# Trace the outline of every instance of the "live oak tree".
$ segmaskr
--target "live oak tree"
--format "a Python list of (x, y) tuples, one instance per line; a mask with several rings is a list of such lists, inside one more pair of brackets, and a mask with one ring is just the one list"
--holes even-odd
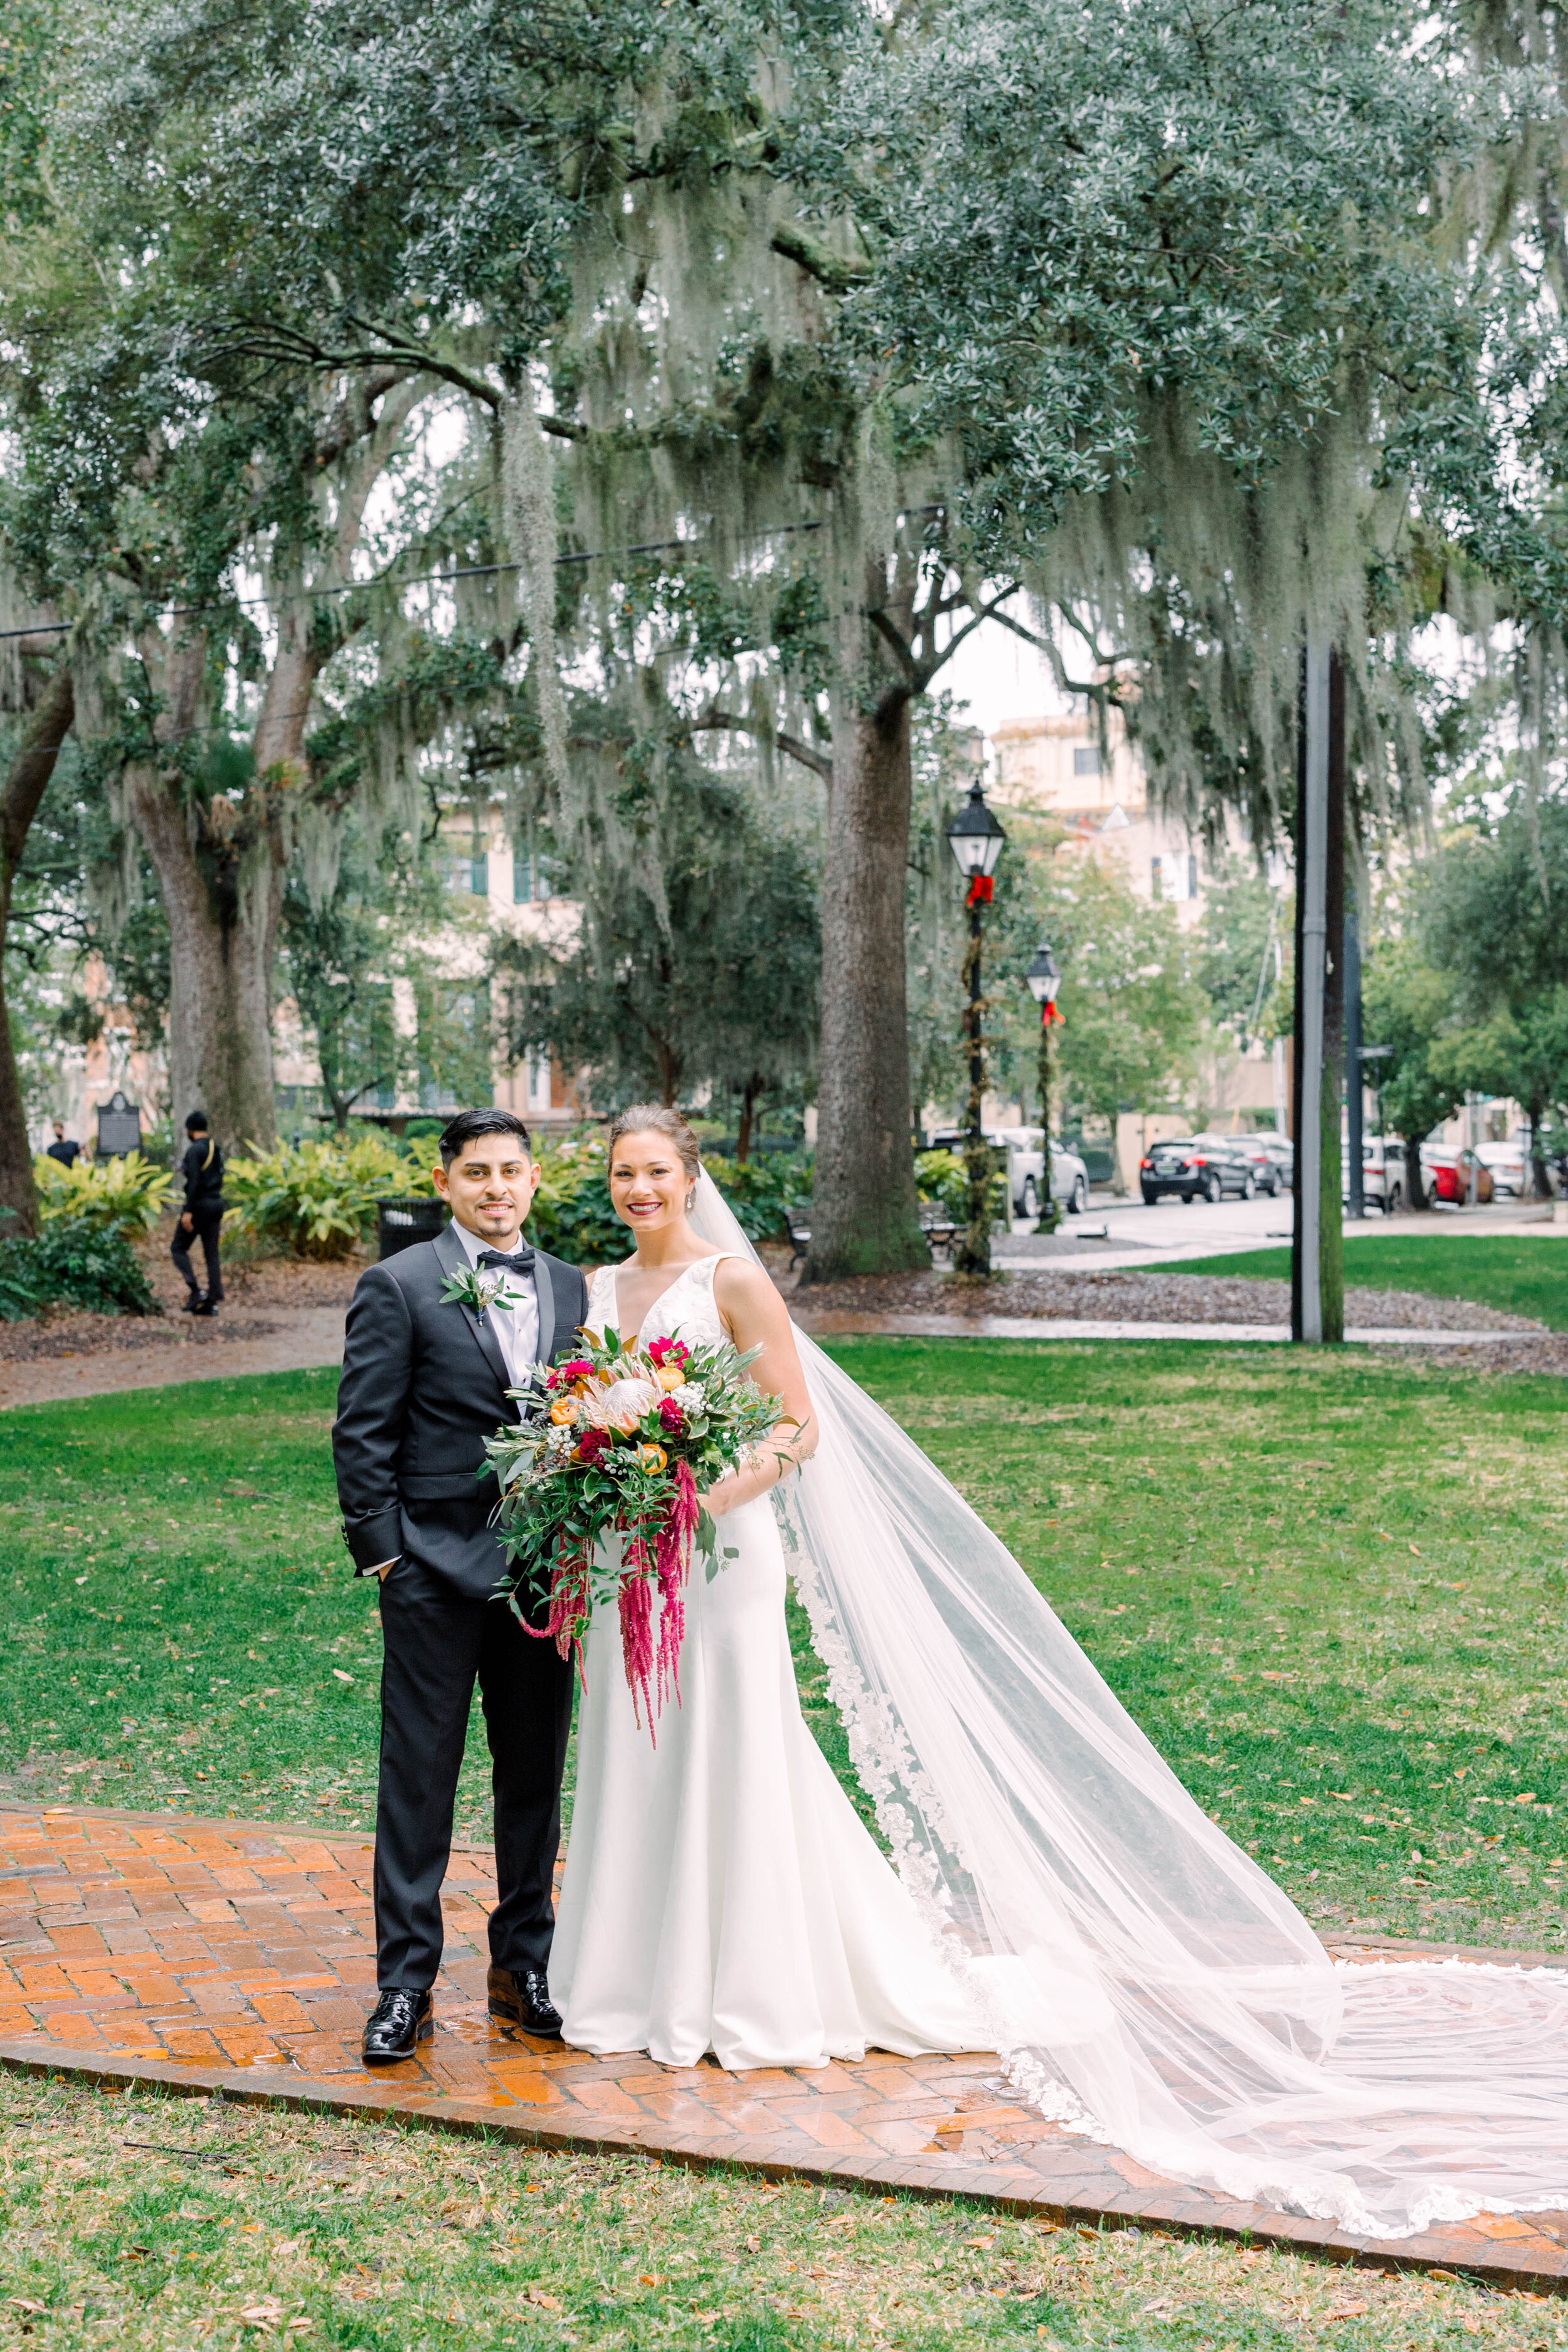
[[(658, 836), (639, 873), (581, 844), (575, 860), (556, 856), (581, 916), (567, 929), (505, 935), (495, 944), (494, 961), (506, 1034), (512, 1053), (548, 1052), (568, 1068), (585, 1072), (595, 1108), (609, 1108), (641, 1097), (684, 1105), (707, 1089), (738, 1093), (751, 1108), (771, 1092), (799, 1092), (811, 1073), (817, 1033), (820, 951), (816, 876), (804, 841), (766, 819), (744, 781), (722, 781), (688, 753), (681, 789), (647, 797), (646, 823)], [(658, 754), (647, 740), (622, 749), (620, 766), (627, 793), (639, 791), (638, 764)]]

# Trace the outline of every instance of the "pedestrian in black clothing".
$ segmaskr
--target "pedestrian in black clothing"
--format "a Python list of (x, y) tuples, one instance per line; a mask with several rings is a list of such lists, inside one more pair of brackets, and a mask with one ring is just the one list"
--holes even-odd
[(53, 1121), (54, 1139), (47, 1148), (47, 1155), (69, 1169), (80, 1155), (81, 1148), (78, 1141), (66, 1138), (63, 1121), (57, 1119)]
[[(188, 1296), (184, 1310), (202, 1317), (215, 1314), (223, 1297), (218, 1238), (225, 1205), (222, 1196), (224, 1160), (220, 1148), (210, 1134), (205, 1112), (193, 1111), (184, 1123), (190, 1140), (180, 1165), (185, 1186), (184, 1208), (175, 1226), (171, 1256), (187, 1286)], [(201, 1240), (207, 1278), (205, 1293), (197, 1283), (191, 1259), (192, 1242)]]

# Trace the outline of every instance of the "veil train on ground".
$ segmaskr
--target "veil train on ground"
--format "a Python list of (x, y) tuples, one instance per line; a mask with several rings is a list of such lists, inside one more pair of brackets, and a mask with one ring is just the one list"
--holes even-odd
[[(904, 1882), (990, 2026), (1008, 2078), (1043, 2115), (1110, 2143), (1171, 2178), (1387, 2240), (1489, 2211), (1568, 2208), (1568, 1977), (1559, 1970), (1442, 1961), (1357, 1965), (1332, 1960), (1284, 1893), (1211, 1822), (1141, 1731), (999, 1539), (890, 1417), (802, 1332), (796, 1332), (820, 1435), (813, 1460), (774, 1493), (791, 1566), (859, 1775)], [(715, 1248), (756, 1258), (732, 1213), (704, 1172), (690, 1223)]]

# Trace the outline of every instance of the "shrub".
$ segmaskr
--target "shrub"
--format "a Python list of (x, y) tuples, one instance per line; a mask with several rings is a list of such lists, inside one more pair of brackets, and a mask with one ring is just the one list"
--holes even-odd
[(0, 1319), (13, 1321), (44, 1314), (51, 1304), (62, 1303), (105, 1314), (149, 1315), (162, 1312), (123, 1229), (89, 1217), (54, 1217), (36, 1238), (14, 1237), (0, 1243)]
[(271, 1152), (229, 1161), (225, 1179), (225, 1194), (241, 1232), (304, 1257), (327, 1260), (352, 1256), (360, 1242), (374, 1226), (377, 1201), (385, 1197), (431, 1196), (435, 1186), (419, 1156), (404, 1152), (374, 1132), (343, 1144), (335, 1139), (279, 1145)]
[(538, 1154), (542, 1180), (527, 1225), (527, 1238), (552, 1254), (574, 1265), (611, 1263), (626, 1255), (631, 1244), (628, 1230), (615, 1214), (606, 1181), (605, 1143), (596, 1136), (573, 1139)]
[(704, 1156), (704, 1165), (751, 1242), (787, 1237), (787, 1212), (809, 1201), (812, 1182), (812, 1160), (771, 1153), (742, 1163), (719, 1156)]
[(939, 1204), (950, 1213), (961, 1217), (967, 1215), (968, 1199), (968, 1178), (965, 1161), (959, 1153), (947, 1150), (933, 1150), (918, 1154), (914, 1162), (918, 1198), (923, 1203)]
[(80, 1158), (68, 1169), (44, 1153), (35, 1157), (34, 1169), (41, 1221), (46, 1226), (58, 1220), (68, 1220), (125, 1234), (149, 1233), (168, 1203), (174, 1189), (174, 1177), (138, 1151), (121, 1157), (91, 1161)]

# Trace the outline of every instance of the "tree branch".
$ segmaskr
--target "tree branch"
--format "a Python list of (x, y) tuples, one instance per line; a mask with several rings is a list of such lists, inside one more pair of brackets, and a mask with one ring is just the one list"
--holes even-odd
[(74, 683), (68, 662), (62, 659), (26, 723), (21, 743), (0, 791), (0, 922), (9, 907), (11, 879), (23, 851), (29, 830), (55, 766), (58, 751), (74, 720)]
[(874, 273), (868, 264), (847, 260), (796, 226), (785, 225), (775, 230), (771, 240), (772, 249), (798, 266), (831, 293), (844, 295), (869, 280)]
[(689, 731), (737, 731), (768, 742), (826, 781), (832, 778), (832, 760), (796, 736), (737, 714), (730, 713), (710, 705), (708, 710), (688, 722)]

